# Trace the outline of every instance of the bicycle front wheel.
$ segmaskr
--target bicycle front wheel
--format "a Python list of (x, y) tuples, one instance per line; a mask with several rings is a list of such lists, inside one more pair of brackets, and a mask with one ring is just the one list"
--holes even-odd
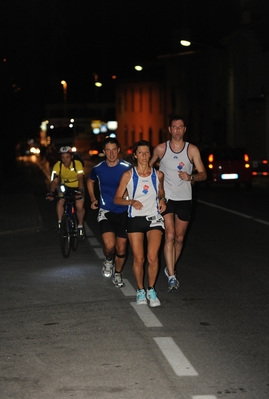
[(63, 257), (66, 258), (69, 256), (71, 247), (70, 243), (71, 243), (70, 237), (70, 233), (72, 234), (70, 231), (69, 219), (67, 215), (63, 215), (61, 222), (60, 234), (60, 238), (61, 250)]
[(78, 247), (78, 236), (77, 223), (77, 219), (75, 214), (73, 214), (71, 220), (72, 227), (71, 242), (71, 247), (73, 251), (76, 251)]

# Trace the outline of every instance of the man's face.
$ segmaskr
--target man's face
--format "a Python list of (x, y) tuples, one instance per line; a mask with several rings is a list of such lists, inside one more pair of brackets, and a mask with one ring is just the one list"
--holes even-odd
[(183, 120), (176, 120), (172, 121), (171, 125), (168, 129), (174, 139), (179, 139), (183, 138), (184, 134), (186, 130), (186, 128), (184, 124)]
[(69, 153), (63, 153), (65, 154), (61, 154), (61, 159), (64, 165), (64, 166), (69, 167), (71, 163), (72, 157), (73, 156)]
[(113, 162), (117, 160), (118, 159), (118, 155), (120, 150), (116, 145), (117, 144), (111, 143), (107, 143), (105, 146), (104, 150), (103, 150), (106, 157), (109, 162)]

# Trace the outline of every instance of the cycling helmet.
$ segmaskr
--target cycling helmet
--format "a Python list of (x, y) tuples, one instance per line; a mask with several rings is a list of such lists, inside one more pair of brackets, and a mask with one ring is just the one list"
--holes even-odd
[(60, 154), (67, 153), (72, 153), (72, 148), (68, 146), (64, 146), (60, 148), (59, 151)]

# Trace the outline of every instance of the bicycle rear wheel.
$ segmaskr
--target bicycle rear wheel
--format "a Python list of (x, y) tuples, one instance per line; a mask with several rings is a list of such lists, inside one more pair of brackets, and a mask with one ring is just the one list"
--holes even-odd
[(77, 223), (77, 219), (75, 214), (73, 214), (71, 218), (72, 229), (71, 238), (71, 247), (73, 251), (76, 251), (78, 247), (78, 236)]
[(61, 250), (63, 257), (66, 258), (69, 256), (71, 247), (70, 244), (71, 240), (70, 239), (70, 233), (72, 234), (70, 231), (69, 219), (67, 215), (63, 215), (61, 222), (60, 234), (60, 238)]

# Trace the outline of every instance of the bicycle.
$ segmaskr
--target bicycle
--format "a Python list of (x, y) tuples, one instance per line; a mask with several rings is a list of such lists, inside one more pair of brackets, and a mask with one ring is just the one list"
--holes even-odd
[(75, 201), (82, 198), (81, 192), (77, 191), (73, 193), (66, 194), (64, 185), (60, 185), (60, 191), (62, 195), (53, 196), (56, 200), (65, 199), (64, 206), (64, 212), (61, 220), (60, 233), (60, 243), (62, 256), (65, 258), (69, 258), (71, 247), (74, 252), (77, 250), (79, 241), (78, 236), (78, 222), (77, 218), (75, 205)]

